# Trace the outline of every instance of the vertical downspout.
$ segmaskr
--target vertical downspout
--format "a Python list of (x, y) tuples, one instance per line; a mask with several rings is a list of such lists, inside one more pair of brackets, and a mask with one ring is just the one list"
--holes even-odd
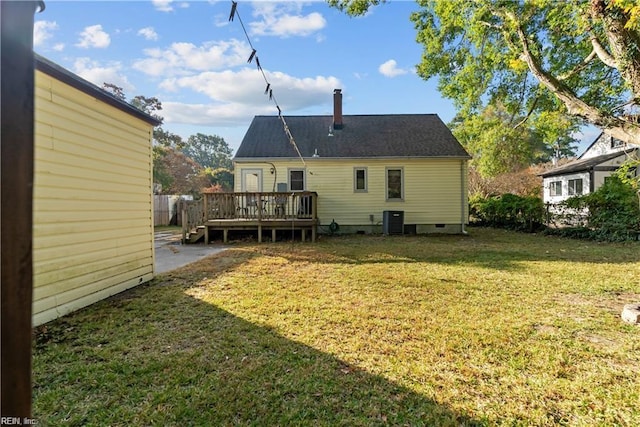
[(466, 199), (465, 195), (468, 191), (464, 185), (465, 181), (465, 160), (461, 160), (460, 176), (461, 178), (461, 230), (462, 234), (467, 234), (465, 227), (466, 218), (465, 217)]

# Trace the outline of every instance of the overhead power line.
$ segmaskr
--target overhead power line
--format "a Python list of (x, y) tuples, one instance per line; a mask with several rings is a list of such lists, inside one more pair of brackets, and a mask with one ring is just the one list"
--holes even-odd
[(268, 95), (269, 100), (273, 101), (277, 109), (279, 118), (282, 122), (285, 133), (290, 143), (293, 147), (304, 165), (306, 166), (306, 162), (300, 152), (293, 136), (282, 113), (282, 110), (278, 104), (271, 84), (268, 80), (266, 75), (260, 63), (256, 48), (254, 47), (244, 24), (237, 9), (238, 3), (232, 0), (232, 4), (229, 19), (230, 23), (236, 17), (237, 17), (245, 35), (248, 43), (252, 50), (247, 62), (251, 63), (255, 61), (257, 68), (261, 73), (266, 84), (266, 88), (263, 94)]

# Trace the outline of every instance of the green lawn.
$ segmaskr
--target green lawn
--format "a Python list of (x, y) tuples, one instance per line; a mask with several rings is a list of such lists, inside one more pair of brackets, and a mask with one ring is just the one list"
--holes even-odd
[(472, 228), (468, 236), (375, 236), (321, 237), (318, 243), (236, 244), (224, 253), (206, 259), (38, 329), (33, 346), (34, 414), (40, 425), (166, 425), (185, 426), (240, 425), (273, 426), (306, 425), (573, 425), (640, 426), (640, 328), (620, 321), (622, 305), (640, 300), (640, 245), (599, 243)]

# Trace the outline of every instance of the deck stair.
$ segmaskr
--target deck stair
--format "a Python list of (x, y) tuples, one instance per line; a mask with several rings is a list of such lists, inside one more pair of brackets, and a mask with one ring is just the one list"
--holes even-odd
[(205, 233), (205, 227), (203, 224), (202, 226), (198, 226), (190, 231), (189, 232), (187, 238), (187, 242), (190, 243), (196, 243), (203, 239), (204, 239)]

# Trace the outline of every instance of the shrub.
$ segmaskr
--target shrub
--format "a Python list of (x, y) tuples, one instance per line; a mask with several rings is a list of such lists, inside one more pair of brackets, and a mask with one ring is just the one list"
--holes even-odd
[(553, 232), (553, 234), (560, 234), (569, 237), (578, 235), (597, 240), (617, 241), (636, 240), (640, 232), (640, 208), (636, 191), (629, 183), (625, 183), (615, 176), (611, 176), (598, 190), (593, 193), (568, 199), (561, 205), (574, 210), (586, 210), (587, 228), (575, 229), (566, 229)]
[(545, 215), (544, 205), (542, 201), (539, 197), (531, 196), (519, 196), (507, 193), (500, 196), (484, 198), (477, 196), (471, 198), (470, 203), (470, 213), (473, 223), (480, 225), (532, 232), (539, 230), (543, 227), (543, 223)]

